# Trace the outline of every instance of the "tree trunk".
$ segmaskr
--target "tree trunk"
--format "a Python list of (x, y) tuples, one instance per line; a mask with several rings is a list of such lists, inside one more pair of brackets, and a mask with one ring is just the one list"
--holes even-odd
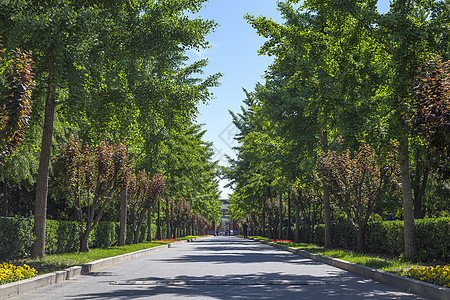
[(283, 222), (282, 205), (282, 192), (280, 192), (279, 199), (279, 222), (278, 239), (281, 240), (282, 240), (282, 228)]
[[(34, 230), (35, 240), (32, 247), (32, 257), (38, 257), (43, 258), (45, 255), (45, 241), (46, 219), (47, 200), (48, 190), (48, 181), (51, 151), (52, 137), (55, 109), (54, 97), (55, 87), (53, 83), (50, 83), (48, 87), (45, 105), (44, 124), (41, 146), (40, 158), (37, 177), (36, 186), (35, 216), (34, 225)], [(49, 80), (51, 77), (51, 72), (49, 75)]]
[(169, 200), (170, 199), (166, 198), (166, 227), (167, 233), (166, 235), (169, 240), (170, 238), (170, 227), (169, 210)]
[(150, 206), (147, 211), (147, 239), (145, 239), (149, 242), (152, 241), (152, 209)]
[(138, 228), (134, 228), (133, 233), (133, 244), (138, 244), (139, 242), (139, 238), (140, 228), (140, 224), (136, 227)]
[(295, 203), (295, 242), (298, 243), (300, 242), (300, 206), (297, 200)]
[(357, 252), (363, 253), (364, 251), (364, 240), (365, 230), (364, 226), (359, 226), (359, 228), (356, 228), (357, 244)]
[(261, 214), (261, 236), (264, 237), (265, 235), (265, 222), (266, 224), (265, 219), (265, 201), (263, 204), (263, 208)]
[(411, 258), (415, 256), (417, 252), (417, 249), (415, 241), (415, 231), (414, 214), (413, 205), (412, 192), (409, 168), (409, 151), (408, 147), (409, 142), (408, 137), (405, 135), (399, 139), (399, 149), (401, 177), (403, 198), (404, 222), (405, 255), (407, 258)]
[(272, 219), (268, 218), (268, 237), (271, 239), (275, 238), (273, 237), (273, 233), (271, 220)]
[(80, 252), (89, 252), (89, 236), (92, 229), (88, 224), (85, 230), (82, 234), (80, 238)]
[(5, 176), (3, 184), (3, 215), (4, 217), (8, 217), (8, 181), (6, 176)]
[(83, 235), (80, 242), (80, 252), (84, 252), (83, 253), (89, 252), (89, 248), (88, 244), (89, 236), (87, 235), (88, 236)]
[(425, 216), (425, 211), (422, 204), (425, 191), (427, 184), (429, 171), (427, 167), (423, 172), (418, 170), (419, 166), (417, 166), (416, 169), (416, 173), (414, 183), (415, 181), (414, 190), (414, 218), (417, 219), (423, 219)]
[(119, 242), (119, 246), (123, 246), (125, 245), (126, 237), (126, 233), (127, 213), (127, 188), (125, 187), (121, 192), (120, 213), (120, 221)]
[(157, 213), (158, 217), (157, 218), (157, 228), (156, 239), (162, 239), (161, 228), (161, 215), (160, 204), (160, 200), (158, 200), (158, 204)]
[[(332, 248), (333, 246), (332, 240), (331, 221), (331, 205), (328, 185), (324, 184), (323, 187), (324, 214), (325, 232), (325, 248)], [(322, 149), (326, 154), (328, 150), (328, 132), (323, 130), (321, 139)]]
[(291, 204), (290, 191), (288, 191), (288, 197), (287, 220), (287, 224), (286, 240), (290, 240), (292, 239), (291, 224), (291, 213), (290, 215), (291, 208)]

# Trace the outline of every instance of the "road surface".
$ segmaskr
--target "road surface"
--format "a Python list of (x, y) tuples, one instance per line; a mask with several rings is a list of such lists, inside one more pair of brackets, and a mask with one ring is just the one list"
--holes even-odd
[(382, 299), (423, 299), (394, 288), (346, 271), (289, 253), (257, 242), (236, 237), (221, 236), (203, 238), (194, 242), (177, 245), (162, 251), (105, 269), (100, 272), (87, 275), (52, 286), (38, 290), (33, 293), (12, 298), (17, 299), (52, 300), (57, 299), (76, 300), (105, 299), (264, 299)]

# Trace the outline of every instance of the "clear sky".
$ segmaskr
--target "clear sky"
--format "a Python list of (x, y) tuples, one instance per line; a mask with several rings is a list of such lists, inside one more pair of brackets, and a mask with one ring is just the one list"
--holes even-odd
[[(228, 111), (238, 112), (245, 97), (243, 88), (251, 92), (257, 82), (263, 82), (262, 76), (270, 63), (272, 62), (272, 58), (265, 56), (258, 56), (257, 51), (264, 42), (264, 38), (258, 36), (253, 28), (242, 17), (247, 13), (257, 16), (261, 15), (272, 19), (279, 23), (284, 23), (277, 8), (277, 1), (273, 0), (209, 0), (198, 15), (204, 19), (214, 20), (220, 26), (211, 34), (207, 38), (211, 45), (209, 49), (199, 52), (190, 52), (191, 59), (208, 58), (210, 63), (204, 70), (206, 75), (222, 72), (224, 76), (220, 79), (221, 85), (213, 89), (214, 99), (207, 105), (200, 105), (198, 123), (204, 123), (206, 131), (205, 139), (214, 143), (215, 156), (213, 160), (218, 160), (221, 165), (228, 165), (224, 155), (234, 156), (233, 146), (236, 146), (236, 141), (232, 139), (237, 131), (231, 121), (231, 117)], [(226, 181), (220, 181), (221, 198), (227, 198), (231, 190), (224, 188)], [(381, 0), (379, 5), (380, 11), (386, 11), (389, 6), (389, 0)]]

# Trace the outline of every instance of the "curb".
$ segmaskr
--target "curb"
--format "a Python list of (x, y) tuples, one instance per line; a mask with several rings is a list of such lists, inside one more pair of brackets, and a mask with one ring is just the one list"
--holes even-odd
[(450, 299), (450, 288), (439, 286), (418, 280), (401, 276), (381, 270), (372, 268), (358, 264), (322, 255), (312, 253), (284, 245), (274, 243), (260, 240), (252, 239), (259, 242), (265, 244), (317, 261), (343, 269), (369, 278), (377, 281), (429, 299), (440, 300), (446, 300)]
[(24, 294), (37, 289), (48, 286), (61, 283), (67, 280), (75, 279), (80, 276), (95, 272), (107, 267), (117, 264), (129, 261), (133, 259), (164, 250), (164, 249), (173, 247), (177, 245), (193, 241), (202, 237), (189, 239), (141, 250), (112, 257), (102, 259), (84, 264), (80, 266), (75, 266), (59, 271), (48, 273), (31, 278), (6, 284), (0, 286), (0, 300)]

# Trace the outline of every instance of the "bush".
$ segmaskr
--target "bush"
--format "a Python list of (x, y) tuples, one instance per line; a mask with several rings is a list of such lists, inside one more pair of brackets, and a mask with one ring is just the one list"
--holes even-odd
[(439, 261), (450, 262), (450, 218), (446, 218), (439, 218), (416, 220), (416, 241), (418, 249), (418, 259), (421, 261)]
[[(436, 218), (430, 219), (416, 220), (416, 241), (418, 249), (418, 255), (417, 259), (423, 262), (436, 261), (441, 261), (446, 262), (450, 261), (450, 218)], [(373, 222), (368, 224), (365, 235), (365, 251), (372, 253), (383, 254), (394, 256), (400, 256), (404, 251), (404, 234), (403, 221), (386, 221), (382, 222)], [(352, 250), (356, 250), (356, 235), (350, 223), (332, 223), (332, 235), (334, 247)], [(314, 243), (321, 246), (324, 246), (325, 235), (324, 224), (319, 225), (314, 238)], [(301, 226), (300, 231), (300, 242), (309, 242), (308, 232), (306, 226)]]
[(81, 231), (79, 223), (75, 221), (58, 221), (57, 242), (57, 253), (66, 253), (75, 252), (79, 250), (80, 242), (80, 233)]
[(48, 254), (53, 254), (58, 253), (57, 249), (58, 239), (58, 229), (60, 221), (52, 220), (46, 220), (45, 242), (45, 253)]
[(366, 232), (366, 236), (365, 245), (366, 251), (376, 253), (381, 253), (396, 256), (400, 255), (404, 250), (404, 236), (403, 221), (386, 221), (382, 222), (377, 222), (369, 223)]
[(34, 222), (33, 218), (14, 217), (16, 218), (0, 218), (0, 258), (3, 262), (8, 259), (29, 256), (31, 253), (31, 247), (34, 240), (33, 230)]
[(333, 223), (332, 226), (332, 237), (333, 245), (338, 248), (342, 248), (352, 250), (356, 250), (357, 246), (356, 235), (354, 230), (351, 224), (346, 222), (344, 223)]
[(119, 226), (121, 225), (117, 222), (99, 222), (98, 226), (92, 231), (93, 239), (91, 243), (93, 248), (107, 248), (117, 244), (118, 242)]
[[(132, 244), (134, 239), (134, 233), (132, 227), (132, 226), (127, 224), (126, 237), (126, 244)], [(145, 223), (143, 223), (140, 228), (139, 235), (139, 242), (141, 242), (146, 241), (147, 235), (147, 224)], [(156, 232), (156, 225), (152, 224), (152, 236), (154, 239)]]
[[(313, 242), (318, 245), (323, 246), (325, 245), (325, 226), (322, 224), (321, 224), (317, 227)], [(308, 239), (304, 242), (308, 242), (309, 238), (309, 234), (306, 234), (306, 235)]]
[[(350, 223), (332, 223), (332, 240), (334, 247), (348, 249), (356, 250), (356, 235)], [(321, 224), (317, 226), (314, 238), (313, 243), (322, 246), (325, 244), (325, 225)], [(307, 243), (309, 242), (309, 234), (307, 226), (300, 226), (300, 241)]]
[(45, 248), (46, 254), (58, 254), (78, 251), (80, 242), (79, 235), (80, 237), (80, 230), (79, 223), (74, 221), (68, 221), (46, 220), (46, 235)]

